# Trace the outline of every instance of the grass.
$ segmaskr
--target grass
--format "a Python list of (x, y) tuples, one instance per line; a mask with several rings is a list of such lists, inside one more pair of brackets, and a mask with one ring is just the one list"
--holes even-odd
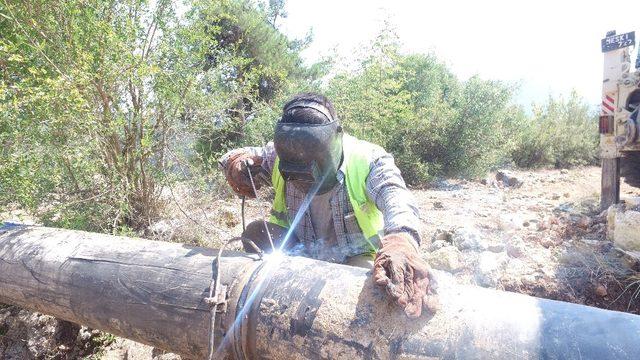
[(620, 299), (627, 291), (631, 291), (631, 295), (628, 302), (627, 307), (628, 312), (635, 300), (637, 300), (640, 296), (640, 275), (635, 275), (635, 274), (626, 279), (630, 282), (624, 287), (624, 289), (621, 293), (612, 303), (614, 303)]

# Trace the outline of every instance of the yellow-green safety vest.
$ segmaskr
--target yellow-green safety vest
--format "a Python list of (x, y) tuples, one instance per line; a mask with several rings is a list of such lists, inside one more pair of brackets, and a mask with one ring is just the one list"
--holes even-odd
[[(358, 225), (367, 239), (380, 234), (383, 229), (383, 216), (373, 201), (367, 196), (366, 185), (367, 178), (370, 172), (370, 164), (368, 154), (383, 151), (379, 146), (344, 134), (343, 139), (343, 151), (345, 166), (345, 180), (349, 200), (353, 208)], [(291, 227), (286, 204), (285, 181), (278, 168), (279, 160), (276, 156), (272, 176), (272, 182), (275, 192), (275, 196), (269, 221), (286, 228)]]

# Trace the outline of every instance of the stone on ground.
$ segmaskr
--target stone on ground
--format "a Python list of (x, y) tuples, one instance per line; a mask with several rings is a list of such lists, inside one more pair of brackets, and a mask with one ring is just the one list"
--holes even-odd
[(446, 246), (432, 252), (428, 254), (427, 263), (432, 267), (436, 269), (451, 272), (455, 272), (465, 267), (461, 260), (461, 254), (455, 247), (451, 246)]
[(504, 186), (513, 187), (517, 187), (515, 188), (522, 186), (523, 182), (523, 181), (518, 178), (510, 172), (505, 170), (501, 170), (496, 173), (496, 181), (501, 182)]
[(613, 242), (616, 247), (637, 258), (640, 258), (640, 211), (631, 209), (624, 204), (619, 204), (610, 206), (607, 217), (607, 237)]
[(460, 250), (486, 250), (488, 247), (486, 239), (483, 236), (480, 231), (473, 227), (464, 227), (455, 229), (452, 235), (452, 243)]

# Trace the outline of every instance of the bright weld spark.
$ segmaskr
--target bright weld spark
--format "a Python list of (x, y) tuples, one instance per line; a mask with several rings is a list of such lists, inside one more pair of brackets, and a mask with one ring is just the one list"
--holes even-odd
[(270, 253), (266, 253), (262, 256), (264, 261), (275, 262), (282, 262), (282, 259), (283, 261), (285, 255), (284, 252), (279, 249), (276, 249), (276, 250)]
[(289, 229), (281, 242), (280, 246), (271, 253), (264, 253), (263, 257), (264, 265), (261, 271), (261, 275), (253, 291), (248, 297), (243, 307), (240, 312), (236, 314), (236, 318), (219, 345), (214, 355), (214, 358), (221, 358), (224, 354), (224, 350), (227, 346), (229, 342), (228, 335), (234, 333), (237, 326), (240, 326), (241, 320), (245, 317), (247, 312), (251, 307), (267, 278), (271, 277), (271, 274), (278, 264), (280, 264), (286, 257), (284, 249), (295, 227), (300, 221), (310, 205), (311, 201), (318, 191), (325, 179), (328, 173), (325, 173), (321, 180), (310, 189), (302, 203), (300, 208), (290, 225)]

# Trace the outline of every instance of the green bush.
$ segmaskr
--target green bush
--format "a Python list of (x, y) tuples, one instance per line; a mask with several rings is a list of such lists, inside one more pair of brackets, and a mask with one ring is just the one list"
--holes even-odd
[(407, 182), (418, 186), (442, 176), (476, 176), (508, 162), (522, 167), (543, 166), (563, 167), (594, 163), (597, 156), (597, 136), (595, 116), (575, 93), (568, 99), (551, 99), (528, 116), (513, 101), (514, 87), (510, 84), (473, 77), (462, 82), (435, 55), (403, 54), (391, 30), (383, 30), (353, 69), (331, 71), (329, 61), (305, 66), (299, 53), (311, 40), (291, 41), (276, 27), (277, 18), (285, 16), (283, 0), (265, 3), (248, 0), (187, 1), (185, 14), (178, 16), (172, 1), (116, 0), (66, 1), (53, 8), (46, 0), (27, 0), (0, 4), (0, 142), (0, 207), (11, 203), (39, 214), (44, 223), (56, 226), (117, 233), (140, 230), (153, 221), (164, 204), (163, 189), (179, 180), (208, 191), (222, 180), (215, 164), (219, 155), (233, 147), (264, 144), (272, 139), (274, 124), (287, 97), (301, 91), (320, 91), (333, 101), (346, 131), (358, 137), (381, 145), (393, 154)]
[(43, 0), (0, 3), (0, 119), (0, 206), (11, 203), (38, 213), (45, 223), (58, 226), (118, 233), (129, 229), (142, 230), (157, 217), (166, 200), (162, 195), (163, 188), (178, 180), (182, 181), (216, 168), (210, 160), (233, 146), (264, 142), (270, 136), (275, 113), (285, 93), (299, 87), (312, 86), (321, 68), (303, 66), (299, 53), (307, 42), (291, 41), (271, 23), (284, 15), (284, 2), (275, 2), (268, 7), (250, 0), (188, 1), (184, 5), (188, 11), (178, 17), (174, 2), (164, 0), (148, 2), (144, 0), (68, 1), (54, 6)]
[(310, 40), (310, 36), (303, 41), (289, 39), (275, 27), (276, 18), (284, 16), (284, 1), (272, 1), (267, 9), (264, 4), (246, 0), (201, 1), (194, 1), (194, 10), (198, 16), (193, 18), (195, 27), (203, 29), (210, 40), (206, 50), (204, 67), (209, 74), (207, 91), (221, 95), (224, 105), (208, 114), (214, 118), (203, 124), (199, 134), (197, 149), (205, 159), (216, 160), (219, 155), (234, 147), (263, 143), (272, 136), (273, 125), (279, 114), (280, 107), (286, 95), (298, 90), (314, 86), (323, 69), (321, 63), (307, 67), (303, 65), (300, 52)]
[(552, 166), (559, 168), (583, 165), (596, 165), (598, 158), (598, 144), (597, 115), (583, 99), (573, 92), (568, 99), (550, 97), (546, 104), (534, 108), (534, 115), (524, 119), (520, 123), (515, 145), (511, 152), (511, 157), (516, 165), (522, 167), (533, 167)]
[(347, 131), (360, 138), (380, 144), (393, 154), (407, 182), (414, 184), (421, 184), (438, 176), (473, 176), (481, 174), (507, 158), (511, 134), (517, 121), (522, 115), (521, 110), (511, 104), (513, 87), (498, 81), (488, 81), (475, 77), (463, 82), (457, 79), (444, 64), (431, 55), (401, 55), (395, 41), (385, 41), (389, 36), (383, 33), (368, 53), (372, 55), (360, 63), (358, 70), (339, 73), (329, 84), (327, 93), (334, 103)]

